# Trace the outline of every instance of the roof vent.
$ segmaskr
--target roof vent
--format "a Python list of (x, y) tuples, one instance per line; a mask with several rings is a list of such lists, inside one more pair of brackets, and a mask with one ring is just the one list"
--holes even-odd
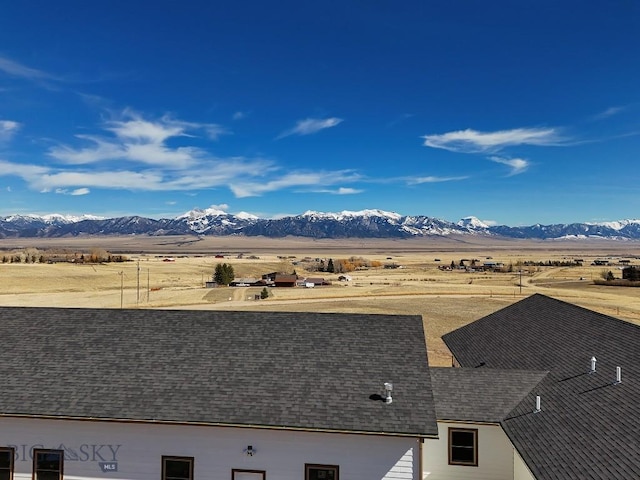
[(594, 356), (593, 355), (590, 361), (590, 369), (589, 373), (591, 374), (596, 372), (596, 364), (597, 360)]
[(616, 382), (615, 380), (614, 384), (620, 384), (621, 382), (621, 368), (622, 367), (618, 366), (616, 368)]
[(541, 398), (538, 394), (538, 396), (536, 396), (536, 401), (535, 408), (533, 412), (534, 413), (539, 413), (541, 410)]
[(385, 395), (385, 403), (388, 404), (392, 403), (392, 398), (391, 393), (393, 389), (393, 384), (390, 382), (386, 382), (384, 383)]

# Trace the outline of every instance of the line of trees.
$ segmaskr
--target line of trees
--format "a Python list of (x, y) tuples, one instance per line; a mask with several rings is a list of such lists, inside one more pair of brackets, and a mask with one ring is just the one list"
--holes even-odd
[(347, 259), (339, 259), (335, 261), (330, 257), (326, 263), (324, 260), (319, 261), (318, 271), (332, 273), (341, 273), (350, 272), (358, 269), (359, 268), (374, 268), (381, 267), (382, 263), (378, 261), (372, 261), (359, 257), (351, 257)]
[(49, 251), (43, 251), (33, 248), (29, 248), (21, 251), (3, 254), (1, 258), (1, 263), (49, 263), (58, 262), (81, 263), (95, 263), (126, 262), (130, 260), (127, 257), (122, 255), (114, 255), (102, 249), (93, 249), (90, 253)]

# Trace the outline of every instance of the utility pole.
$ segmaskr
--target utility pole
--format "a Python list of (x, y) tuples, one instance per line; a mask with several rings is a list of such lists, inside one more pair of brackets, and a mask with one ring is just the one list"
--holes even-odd
[(138, 258), (137, 265), (137, 299), (136, 304), (138, 307), (140, 300), (140, 261)]
[(519, 272), (520, 276), (520, 280), (519, 284), (520, 294), (522, 294), (522, 269), (520, 269)]
[(124, 277), (123, 272), (122, 270), (119, 274), (121, 276), (121, 280), (120, 301), (120, 308), (123, 309), (123, 281)]

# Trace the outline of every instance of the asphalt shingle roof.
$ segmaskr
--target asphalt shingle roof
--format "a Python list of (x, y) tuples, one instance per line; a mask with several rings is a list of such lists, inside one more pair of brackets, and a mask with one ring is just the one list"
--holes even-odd
[[(474, 367), (484, 363), (485, 368), (548, 370), (549, 374), (502, 421), (503, 428), (537, 479), (640, 479), (640, 327), (632, 324), (567, 303), (536, 294), (442, 337), (462, 367)], [(614, 385), (616, 366), (622, 367), (622, 383)], [(541, 412), (533, 414), (536, 394), (541, 396)], [(596, 373), (588, 374), (592, 355), (597, 358)]]
[(542, 379), (546, 376), (547, 372), (482, 368), (465, 368), (431, 367), (432, 386), (436, 410), (436, 416), (438, 420), (448, 420), (497, 423), (503, 420)]
[[(251, 312), (230, 312), (34, 308), (0, 307), (0, 414), (105, 419), (119, 419), (294, 428), (426, 436), (438, 435), (421, 316)], [(388, 404), (376, 399), (387, 381), (394, 382), (393, 403)]]

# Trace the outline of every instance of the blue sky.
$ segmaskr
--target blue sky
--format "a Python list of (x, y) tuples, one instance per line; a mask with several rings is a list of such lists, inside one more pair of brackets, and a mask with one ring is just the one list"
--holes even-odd
[(470, 214), (490, 223), (516, 225), (615, 220), (640, 217), (640, 3), (633, 0), (411, 1), (164, 1), (23, 1), (4, 4), (0, 18), (0, 215), (61, 213), (112, 216), (135, 214), (156, 218), (176, 216), (198, 206), (272, 217), (312, 210), (330, 212), (375, 208), (410, 215), (427, 215), (454, 221)]

